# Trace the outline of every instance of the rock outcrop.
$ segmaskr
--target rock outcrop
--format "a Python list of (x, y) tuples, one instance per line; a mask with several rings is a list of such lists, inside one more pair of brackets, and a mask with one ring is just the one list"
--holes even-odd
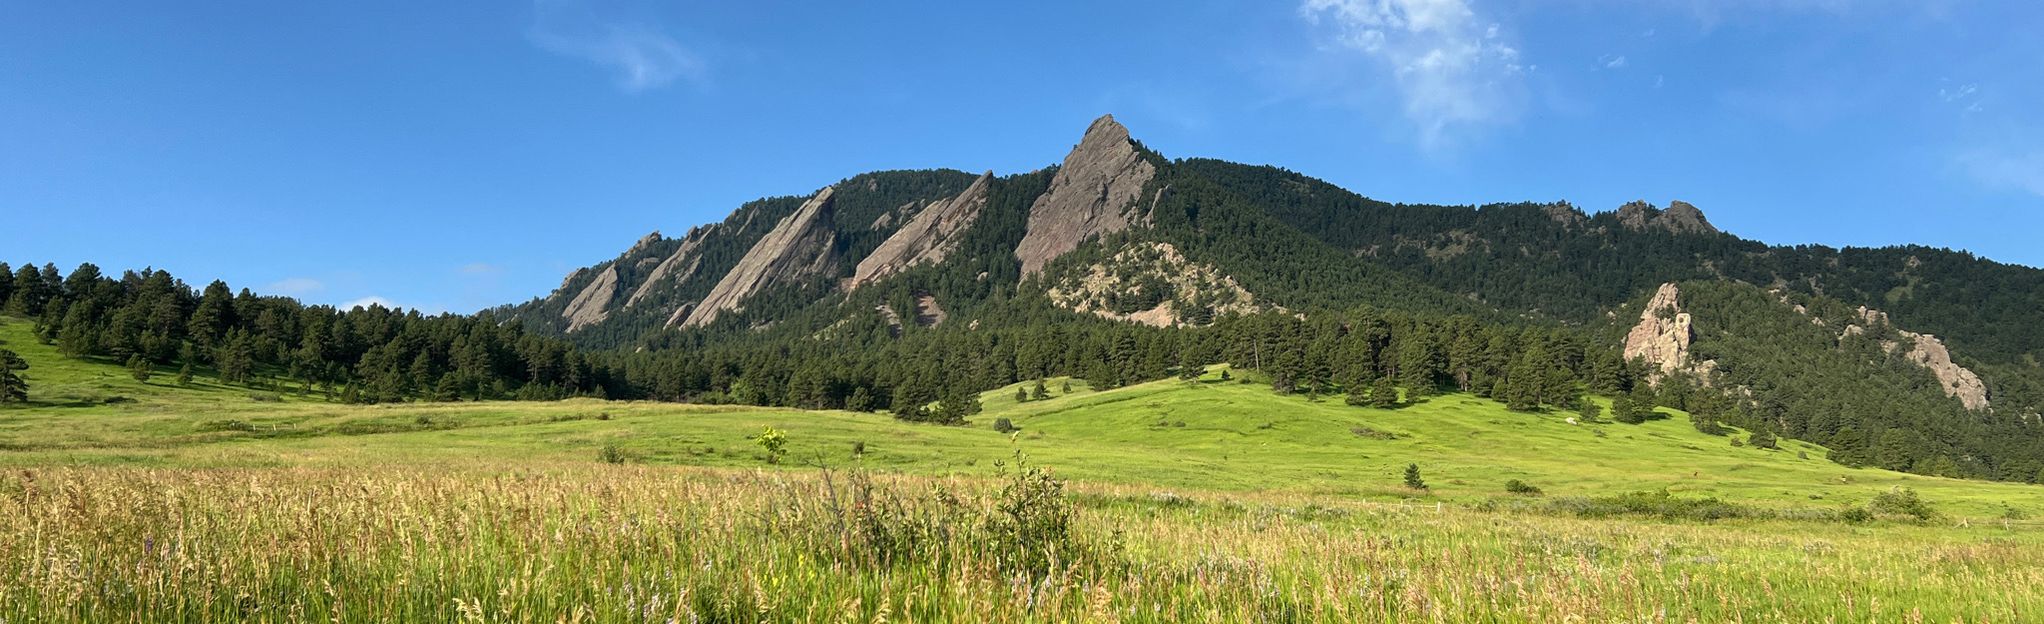
[(1640, 231), (1652, 228), (1680, 234), (1716, 234), (1720, 231), (1709, 223), (1701, 210), (1688, 203), (1677, 200), (1671, 202), (1665, 212), (1644, 201), (1634, 201), (1621, 206), (1617, 212), (1618, 221), (1629, 230)]
[(848, 284), (848, 289), (854, 289), (919, 264), (940, 262), (957, 246), (961, 234), (976, 221), (985, 205), (993, 174), (988, 170), (957, 196), (930, 205), (924, 208), (860, 262)]
[(1693, 374), (1707, 384), (1716, 365), (1715, 361), (1693, 362), (1690, 349), (1694, 338), (1691, 315), (1681, 310), (1679, 303), (1679, 288), (1671, 282), (1660, 285), (1641, 313), (1639, 322), (1627, 334), (1622, 355), (1629, 360), (1641, 360), (1654, 368), (1649, 382), (1656, 383), (1665, 375), (1684, 372)]
[(700, 327), (714, 321), (722, 312), (740, 309), (746, 299), (772, 286), (794, 282), (826, 272), (837, 260), (834, 248), (835, 235), (831, 226), (833, 188), (825, 188), (780, 222), (748, 251), (741, 259), (685, 317), (679, 324), (684, 327)]
[(704, 241), (717, 226), (713, 225), (693, 228), (687, 234), (678, 248), (650, 272), (629, 297), (625, 305), (629, 307), (637, 305), (659, 287), (666, 284), (671, 279), (677, 284), (684, 283), (693, 276), (701, 261), (700, 248)]
[(1142, 158), (1125, 128), (1108, 115), (1093, 122), (1078, 145), (1068, 155), (1046, 191), (1031, 206), (1025, 235), (1014, 253), (1021, 262), (1024, 279), (1040, 271), (1047, 262), (1070, 251), (1088, 238), (1126, 230), (1133, 224), (1147, 222), (1148, 214), (1134, 207), (1143, 188), (1157, 172), (1154, 166)]
[(611, 264), (577, 294), (563, 310), (562, 317), (569, 322), (567, 331), (572, 332), (601, 321), (608, 316), (609, 304), (616, 294), (619, 279), (616, 264)]
[(1559, 202), (1543, 206), (1543, 212), (1548, 218), (1568, 228), (1572, 228), (1582, 226), (1588, 221), (1588, 216), (1568, 202)]
[(1873, 333), (1878, 336), (1882, 328), (1892, 328), (1900, 340), (1882, 339), (1881, 346), (1890, 353), (1900, 352), (1905, 359), (1931, 372), (1947, 395), (1957, 399), (1969, 410), (1981, 410), (1990, 406), (1987, 388), (1978, 375), (1953, 361), (1949, 348), (1935, 336), (1908, 331), (1894, 327), (1885, 312), (1861, 306), (1857, 311), (1859, 323), (1849, 325), (1842, 330), (1841, 337)]
[(1052, 279), (1047, 294), (1055, 306), (1100, 317), (1160, 327), (1208, 324), (1214, 317), (1226, 314), (1252, 314), (1262, 310), (1251, 293), (1213, 267), (1189, 261), (1170, 243), (1153, 242), (1128, 245), (1106, 261), (1086, 267), (1084, 274), (1065, 275)]

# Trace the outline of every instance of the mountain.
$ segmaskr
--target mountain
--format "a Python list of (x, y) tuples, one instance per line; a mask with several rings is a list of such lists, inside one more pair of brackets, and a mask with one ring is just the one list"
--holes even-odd
[[(550, 295), (492, 313), (587, 348), (640, 350), (798, 343), (882, 328), (893, 337), (919, 331), (987, 331), (1089, 319), (1195, 329), (1232, 317), (1278, 314), (1307, 318), (1359, 308), (1543, 331), (1567, 331), (1634, 361), (1666, 403), (1710, 402), (1693, 411), (1841, 448), (1840, 458), (1902, 469), (2027, 479), (2044, 463), (2044, 271), (1929, 247), (1843, 248), (1769, 245), (1721, 231), (1692, 203), (1631, 203), (1593, 214), (1562, 201), (1449, 206), (1381, 202), (1285, 169), (1204, 159), (1168, 159), (1139, 143), (1110, 115), (1092, 122), (1061, 164), (1004, 177), (948, 170), (863, 173), (805, 195), (758, 200), (677, 240), (650, 234), (615, 259), (574, 272)], [(1486, 394), (1489, 382), (1457, 377), (1452, 385)]]

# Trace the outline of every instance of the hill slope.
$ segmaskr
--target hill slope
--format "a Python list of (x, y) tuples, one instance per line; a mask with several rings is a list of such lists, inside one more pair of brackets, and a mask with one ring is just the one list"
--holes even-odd
[[(1053, 398), (1017, 404), (1012, 386), (983, 393), (984, 409), (967, 428), (906, 424), (882, 414), (604, 401), (436, 403), (345, 406), (303, 401), (256, 402), (243, 387), (135, 382), (117, 365), (64, 358), (26, 338), (23, 322), (0, 324), (0, 339), (31, 362), (39, 392), (57, 404), (0, 413), (0, 465), (111, 464), (162, 466), (357, 465), (364, 462), (426, 464), (488, 460), (594, 462), (600, 447), (614, 445), (638, 462), (708, 466), (763, 466), (761, 454), (749, 437), (768, 425), (788, 432), (791, 463), (860, 464), (917, 475), (983, 475), (1018, 450), (1064, 475), (1085, 481), (1193, 491), (1272, 491), (1398, 499), (1414, 495), (1400, 486), (1399, 473), (1407, 464), (1420, 464), (1435, 498), (1467, 502), (1501, 496), (1505, 480), (1520, 479), (1557, 496), (1589, 496), (1665, 488), (1678, 496), (1707, 496), (1771, 507), (1843, 508), (1897, 485), (1914, 488), (1949, 514), (1991, 518), (2014, 508), (2044, 513), (2044, 487), (1927, 477), (1875, 469), (1852, 469), (1824, 460), (1825, 448), (1786, 441), (1778, 451), (1732, 446), (1728, 438), (1698, 433), (1682, 414), (1640, 425), (1572, 423), (1567, 415), (1514, 412), (1493, 401), (1452, 393), (1392, 411), (1273, 393), (1265, 382), (1220, 379), (1220, 366), (1196, 382), (1168, 380), (1097, 392), (1080, 380), (1065, 394), (1062, 379), (1049, 380)], [(990, 430), (1000, 418), (1022, 428), (1013, 437)]]

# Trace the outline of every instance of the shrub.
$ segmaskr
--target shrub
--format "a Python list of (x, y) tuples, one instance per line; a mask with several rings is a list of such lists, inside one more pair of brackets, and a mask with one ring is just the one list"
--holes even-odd
[(862, 440), (852, 442), (852, 454), (855, 456), (863, 456), (866, 451), (866, 443)]
[(1875, 496), (1867, 505), (1867, 510), (1877, 515), (1902, 516), (1913, 518), (1919, 521), (1927, 521), (1939, 517), (1938, 513), (1911, 488), (1897, 486)]
[(1010, 419), (1006, 417), (999, 417), (994, 422), (992, 426), (993, 430), (1003, 434), (1010, 434), (1021, 430), (1020, 428), (1014, 425)]
[(1388, 432), (1373, 429), (1367, 426), (1359, 425), (1351, 428), (1351, 433), (1359, 437), (1378, 440), (1393, 440), (1397, 438), (1395, 434)]
[(252, 401), (259, 402), (282, 402), (282, 396), (274, 392), (253, 392), (248, 396)]
[(1510, 493), (1515, 494), (1531, 496), (1539, 496), (1544, 493), (1541, 489), (1537, 487), (1517, 479), (1510, 479), (1505, 484), (1505, 490)]
[(607, 443), (599, 449), (598, 457), (599, 461), (609, 464), (622, 464), (626, 462), (626, 457), (623, 451), (614, 443)]
[(763, 428), (761, 432), (750, 438), (767, 453), (766, 460), (768, 464), (778, 464), (786, 451), (786, 433), (769, 426)]

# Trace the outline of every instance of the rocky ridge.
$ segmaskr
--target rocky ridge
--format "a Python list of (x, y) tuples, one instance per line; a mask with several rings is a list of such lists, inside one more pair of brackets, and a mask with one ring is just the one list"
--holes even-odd
[[(988, 189), (993, 177), (989, 170), (958, 195), (925, 207), (858, 264), (852, 277), (847, 283), (847, 291), (902, 271), (917, 264), (941, 262), (958, 244), (960, 235), (976, 221), (986, 204)], [(881, 216), (886, 220), (893, 212)]]
[(1046, 192), (1031, 205), (1026, 234), (1015, 251), (1025, 279), (1039, 272), (1047, 262), (1072, 250), (1087, 239), (1126, 230), (1134, 224), (1146, 222), (1148, 213), (1132, 209), (1143, 188), (1156, 174), (1156, 167), (1141, 157), (1125, 127), (1106, 114), (1093, 122), (1078, 145), (1068, 154)]
[(833, 189), (828, 186), (782, 220), (747, 252), (733, 269), (726, 274), (698, 304), (678, 309), (669, 322), (684, 327), (699, 327), (713, 322), (722, 312), (740, 309), (747, 298), (774, 285), (790, 283), (824, 273), (837, 261), (834, 246), (835, 234), (830, 225)]
[(1701, 210), (1686, 202), (1676, 200), (1671, 202), (1666, 210), (1662, 210), (1645, 201), (1634, 201), (1621, 206), (1617, 212), (1617, 217), (1622, 226), (1632, 231), (1643, 231), (1649, 229), (1659, 229), (1678, 234), (1716, 234), (1720, 231), (1709, 223)]

